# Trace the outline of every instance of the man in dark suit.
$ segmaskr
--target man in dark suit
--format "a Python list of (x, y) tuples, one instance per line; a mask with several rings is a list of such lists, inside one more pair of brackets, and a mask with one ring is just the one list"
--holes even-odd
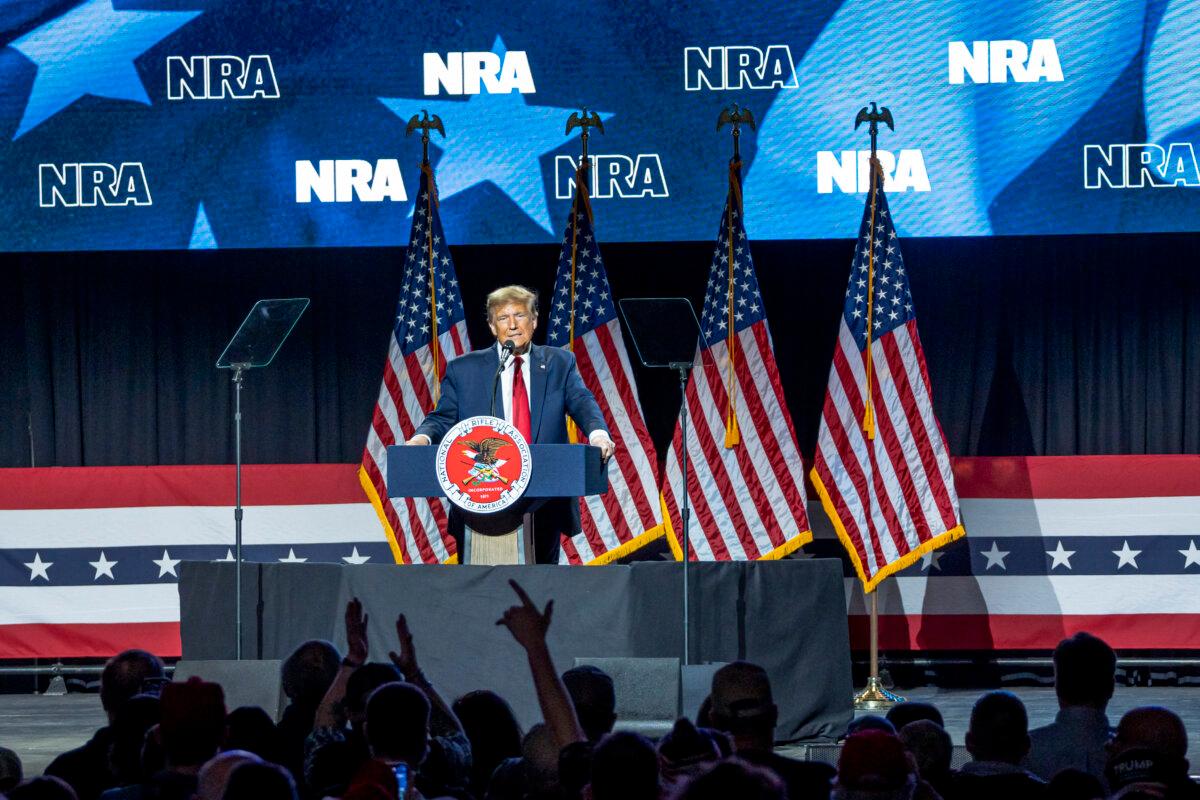
[[(600, 448), (605, 462), (616, 450), (597, 402), (582, 380), (571, 352), (560, 348), (532, 345), (532, 336), (537, 326), (537, 294), (521, 286), (506, 286), (493, 291), (487, 298), (488, 323), (496, 340), (492, 346), (460, 356), (447, 364), (437, 407), (427, 416), (407, 445), (428, 445), (438, 443), (453, 424), (469, 417), (492, 414), (493, 404), (497, 413), (523, 433), (531, 444), (568, 443), (566, 416), (570, 416), (581, 431), (588, 432), (589, 443)], [(578, 504), (574, 499), (547, 502), (536, 514), (535, 544), (537, 563), (558, 563), (559, 533), (575, 534), (580, 528)], [(462, 517), (452, 513), (451, 532), (462, 542)], [(494, 404), (492, 394), (496, 373), (504, 360)], [(512, 342), (512, 356), (505, 353), (504, 344)]]

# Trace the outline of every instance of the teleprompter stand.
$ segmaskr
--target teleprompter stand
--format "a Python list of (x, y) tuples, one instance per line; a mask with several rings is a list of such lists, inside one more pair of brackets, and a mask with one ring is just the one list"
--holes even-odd
[(683, 642), (682, 665), (690, 665), (689, 618), (689, 581), (688, 564), (690, 560), (688, 476), (688, 418), (686, 388), (688, 379), (702, 334), (692, 305), (687, 298), (626, 298), (618, 302), (628, 327), (639, 361), (648, 368), (665, 368), (677, 371), (681, 390), (680, 424), (681, 434), (682, 486), (680, 492), (681, 531), (679, 536), (683, 566), (682, 610)]
[(242, 534), (242, 458), (241, 453), (242, 427), (241, 396), (245, 372), (251, 369), (266, 367), (273, 361), (283, 343), (310, 302), (308, 298), (264, 299), (256, 302), (216, 362), (217, 369), (232, 369), (235, 392), (234, 429), (235, 435), (236, 502), (234, 511), (235, 529), (236, 590), (235, 611), (236, 660), (242, 660), (242, 606), (241, 602)]

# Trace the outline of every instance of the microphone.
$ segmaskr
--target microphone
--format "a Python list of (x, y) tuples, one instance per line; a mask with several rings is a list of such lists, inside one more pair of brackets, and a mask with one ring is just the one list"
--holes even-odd
[(508, 360), (512, 355), (515, 348), (511, 341), (506, 341), (501, 344), (501, 353), (499, 363), (494, 377), (491, 395), (491, 407), (490, 416), (495, 416), (496, 396), (497, 387), (502, 373), (506, 366)]

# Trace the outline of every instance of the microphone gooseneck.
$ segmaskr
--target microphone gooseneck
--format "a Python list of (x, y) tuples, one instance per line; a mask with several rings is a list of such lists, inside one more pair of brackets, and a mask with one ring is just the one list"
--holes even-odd
[(491, 393), (491, 405), (490, 416), (495, 417), (496, 397), (496, 393), (501, 375), (506, 366), (508, 360), (512, 355), (515, 348), (511, 341), (506, 341), (501, 344), (501, 353), (498, 366), (494, 376), (493, 385)]

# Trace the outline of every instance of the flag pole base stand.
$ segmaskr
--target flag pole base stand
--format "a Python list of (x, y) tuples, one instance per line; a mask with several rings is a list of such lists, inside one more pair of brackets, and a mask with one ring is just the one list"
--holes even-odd
[(884, 688), (878, 676), (868, 677), (867, 687), (853, 697), (853, 702), (855, 710), (873, 711), (878, 710), (886, 710), (900, 703), (906, 702), (906, 698), (895, 694)]

